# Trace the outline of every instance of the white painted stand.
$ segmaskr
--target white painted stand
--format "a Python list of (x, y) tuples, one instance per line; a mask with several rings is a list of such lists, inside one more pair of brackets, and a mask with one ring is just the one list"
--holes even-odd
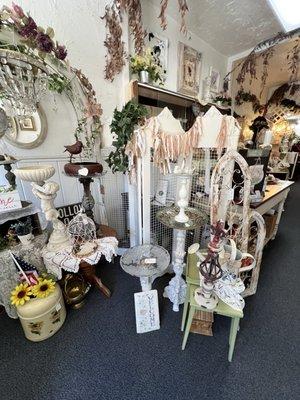
[(148, 291), (152, 289), (152, 277), (140, 277), (140, 281), (142, 289), (143, 292)]
[(54, 200), (56, 197), (59, 189), (59, 185), (55, 182), (49, 181), (42, 185), (40, 185), (34, 182), (32, 184), (32, 190), (34, 195), (41, 200), (41, 208), (45, 215), (47, 221), (51, 221), (53, 226), (53, 231), (50, 236), (46, 247), (48, 251), (58, 251), (70, 245), (70, 241), (66, 231), (66, 227), (62, 222), (58, 220), (59, 212), (55, 208), (54, 204)]
[(172, 266), (176, 276), (173, 277), (164, 291), (164, 297), (168, 298), (173, 304), (173, 311), (178, 312), (179, 310), (179, 305), (184, 303), (186, 294), (186, 284), (182, 276), (184, 264), (185, 250), (185, 243), (186, 231), (182, 230), (174, 230), (174, 238), (173, 247), (174, 245)]

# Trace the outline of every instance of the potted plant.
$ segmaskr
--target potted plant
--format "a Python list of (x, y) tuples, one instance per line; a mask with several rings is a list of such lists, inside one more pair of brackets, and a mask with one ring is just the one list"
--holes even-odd
[(162, 67), (159, 60), (155, 56), (151, 48), (147, 48), (142, 55), (135, 55), (131, 56), (130, 63), (131, 72), (134, 74), (138, 74), (139, 80), (143, 83), (148, 83), (151, 81), (160, 85), (164, 84), (166, 70), (165, 72)]
[(24, 221), (20, 220), (15, 224), (11, 225), (11, 228), (13, 228), (18, 238), (23, 245), (29, 245), (33, 236), (32, 233), (32, 227), (30, 217), (27, 217)]

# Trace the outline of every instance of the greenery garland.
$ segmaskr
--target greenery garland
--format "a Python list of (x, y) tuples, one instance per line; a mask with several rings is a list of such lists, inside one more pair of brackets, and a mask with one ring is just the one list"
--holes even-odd
[(124, 173), (128, 171), (129, 164), (128, 161), (128, 157), (125, 153), (126, 145), (131, 139), (135, 128), (144, 121), (148, 113), (147, 109), (143, 106), (133, 101), (128, 101), (121, 111), (114, 109), (113, 119), (110, 126), (111, 132), (115, 135), (115, 139), (112, 144), (115, 148), (109, 155), (106, 160), (113, 173), (120, 172)]

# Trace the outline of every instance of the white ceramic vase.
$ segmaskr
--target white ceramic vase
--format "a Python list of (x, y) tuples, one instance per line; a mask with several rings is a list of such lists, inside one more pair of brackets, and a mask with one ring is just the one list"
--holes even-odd
[(31, 243), (33, 237), (32, 233), (28, 233), (30, 234), (21, 235), (17, 235), (18, 238), (23, 246), (29, 246)]

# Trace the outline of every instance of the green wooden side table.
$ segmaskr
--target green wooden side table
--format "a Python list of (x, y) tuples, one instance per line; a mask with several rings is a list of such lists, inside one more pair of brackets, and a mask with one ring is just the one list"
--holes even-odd
[(184, 335), (182, 345), (182, 350), (184, 350), (186, 345), (187, 340), (189, 335), (194, 313), (199, 310), (200, 311), (211, 312), (231, 318), (231, 324), (229, 338), (229, 346), (228, 361), (231, 362), (235, 345), (236, 338), (240, 320), (243, 316), (243, 312), (233, 309), (220, 300), (219, 301), (215, 309), (211, 310), (206, 310), (208, 309), (202, 307), (197, 304), (194, 298), (194, 292), (199, 287), (195, 285), (191, 285), (189, 289), (190, 295), (189, 303), (190, 305), (187, 323), (184, 331)]

